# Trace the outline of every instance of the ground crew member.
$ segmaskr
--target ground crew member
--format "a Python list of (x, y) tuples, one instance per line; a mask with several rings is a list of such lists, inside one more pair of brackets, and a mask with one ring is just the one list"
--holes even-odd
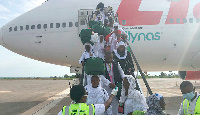
[(183, 95), (183, 98), (186, 99), (182, 102), (179, 110), (178, 115), (200, 115), (200, 96), (198, 92), (195, 92), (195, 88), (194, 88), (192, 83), (189, 81), (183, 81), (180, 86), (181, 91)]
[(70, 98), (73, 100), (74, 104), (71, 104), (70, 107), (68, 107), (64, 106), (62, 110), (57, 114), (60, 115), (101, 115), (110, 107), (113, 97), (117, 95), (118, 88), (113, 89), (111, 94), (108, 100), (103, 104), (93, 104), (87, 105), (86, 103), (87, 97), (85, 89), (82, 85), (76, 85), (72, 87), (70, 91)]

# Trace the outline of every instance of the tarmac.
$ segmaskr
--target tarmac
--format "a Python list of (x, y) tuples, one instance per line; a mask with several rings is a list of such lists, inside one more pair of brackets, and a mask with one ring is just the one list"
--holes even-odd
[[(55, 115), (61, 110), (64, 105), (70, 105), (71, 101), (70, 97), (69, 96), (69, 90), (71, 85), (73, 84), (77, 84), (77, 81), (70, 81), (71, 84), (69, 86), (69, 80), (0, 80), (0, 115)], [(152, 78), (147, 80), (154, 94), (155, 93), (159, 93), (163, 95), (166, 103), (166, 112), (171, 115), (175, 115), (177, 114), (180, 107), (180, 104), (183, 100), (182, 95), (179, 88), (180, 84), (183, 80), (182, 80), (178, 78)], [(140, 84), (142, 88), (144, 95), (147, 96), (147, 90), (142, 80), (143, 79), (139, 79)], [(196, 91), (200, 92), (200, 82), (199, 80), (197, 81), (191, 81), (194, 85), (196, 87)]]
[[(47, 110), (42, 113), (38, 113), (42, 110), (44, 110), (47, 105), (54, 105), (49, 103), (55, 103), (55, 100), (61, 100), (65, 97), (65, 93), (69, 94), (69, 89), (70, 85), (69, 84), (69, 80), (0, 80), (0, 115), (21, 115), (19, 114), (28, 115), (38, 115), (36, 114), (42, 115), (48, 112)], [(65, 90), (68, 89), (68, 92)]]

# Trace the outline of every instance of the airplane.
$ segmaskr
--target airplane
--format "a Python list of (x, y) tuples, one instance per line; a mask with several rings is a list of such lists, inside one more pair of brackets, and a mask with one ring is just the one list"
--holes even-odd
[(118, 17), (117, 19), (122, 27), (128, 34), (128, 41), (143, 71), (179, 71), (179, 74), (182, 79), (200, 79), (200, 32), (199, 24), (200, 22), (200, 0), (94, 0), (75, 0), (71, 1), (67, 0), (49, 0), (41, 5), (25, 13), (9, 22), (0, 29), (0, 45), (14, 52), (26, 57), (48, 63), (71, 67), (71, 70), (76, 73), (81, 71), (81, 65), (78, 61), (84, 51), (84, 47), (80, 39), (79, 34), (81, 30), (87, 28), (87, 25), (89, 18), (93, 13), (98, 3), (102, 2), (106, 6), (111, 6)]

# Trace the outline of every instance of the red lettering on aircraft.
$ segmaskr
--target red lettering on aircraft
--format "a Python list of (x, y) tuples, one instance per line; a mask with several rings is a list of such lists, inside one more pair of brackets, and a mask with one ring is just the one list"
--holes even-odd
[(193, 13), (194, 17), (200, 19), (200, 3), (199, 3), (196, 5), (195, 6), (193, 9)]
[(183, 24), (183, 18), (186, 18), (187, 16), (189, 5), (190, 0), (179, 0), (181, 1), (176, 2), (178, 1), (171, 2), (170, 8), (169, 11), (166, 22), (164, 23), (169, 24)]
[(126, 20), (126, 25), (124, 26), (128, 26), (143, 25), (156, 25), (160, 23), (161, 17), (163, 13), (163, 11), (140, 11), (138, 10), (140, 5), (142, 1), (143, 0), (122, 0), (117, 12), (118, 14), (118, 19), (120, 23), (121, 24), (122, 24), (122, 20)]

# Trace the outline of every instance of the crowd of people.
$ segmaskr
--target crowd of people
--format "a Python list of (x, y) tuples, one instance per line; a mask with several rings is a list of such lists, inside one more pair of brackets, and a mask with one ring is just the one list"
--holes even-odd
[[(89, 43), (85, 43), (85, 51), (82, 55), (79, 61), (80, 64), (84, 65), (87, 59), (93, 57), (97, 57), (103, 59), (105, 63), (105, 75), (86, 75), (87, 82), (85, 87), (86, 93), (87, 91), (88, 97), (87, 104), (101, 104), (105, 103), (114, 88), (118, 86), (118, 91), (117, 95), (113, 97), (111, 105), (103, 115), (111, 115), (124, 114), (122, 115), (132, 114), (134, 111), (147, 112), (148, 106), (146, 103), (145, 97), (139, 92), (141, 91), (136, 90), (136, 82), (134, 76), (134, 66), (131, 55), (127, 48), (126, 40), (128, 35), (122, 28), (120, 28), (118, 23), (113, 23), (114, 21), (108, 21), (108, 18), (113, 19), (112, 15), (109, 15), (108, 12), (110, 7), (108, 8), (101, 8), (97, 9), (93, 18), (94, 21), (99, 21), (104, 23), (104, 26), (108, 26), (111, 27), (109, 35), (104, 36), (104, 34), (98, 36), (98, 42), (95, 42), (93, 45)], [(123, 105), (123, 109), (120, 113), (120, 109), (119, 105)]]
[[(105, 74), (101, 75), (85, 75), (87, 80), (85, 86), (81, 85), (77, 85), (72, 87), (70, 91), (70, 96), (73, 101), (69, 109), (69, 115), (77, 113), (81, 115), (80, 112), (84, 113), (83, 115), (89, 115), (89, 113), (92, 115), (168, 115), (163, 111), (165, 108), (165, 104), (164, 97), (160, 94), (157, 93), (150, 96), (145, 99), (144, 95), (136, 89), (136, 79), (134, 76), (134, 66), (131, 55), (127, 48), (126, 40), (128, 35), (123, 29), (119, 27), (119, 24), (114, 22), (112, 15), (112, 7), (106, 7), (101, 3), (97, 6), (97, 10), (93, 18), (93, 21), (102, 22), (105, 27), (110, 27), (110, 33), (106, 36), (103, 34), (99, 35), (95, 34), (92, 28), (92, 35), (96, 35), (98, 38), (94, 44), (88, 42), (84, 44), (85, 46), (85, 51), (82, 55), (79, 61), (80, 64), (85, 65), (87, 59), (94, 57), (96, 58), (100, 58), (104, 61), (105, 65)], [(197, 93), (195, 94), (190, 91), (184, 88), (188, 87), (193, 88), (190, 82), (183, 82), (181, 85), (181, 90), (183, 94), (187, 95), (188, 92), (194, 95), (184, 96), (185, 100), (181, 106), (180, 110), (178, 115), (186, 115), (186, 111), (184, 109), (185, 103), (191, 103), (193, 98), (197, 99), (196, 98), (200, 95)], [(59, 114), (63, 115), (68, 111), (64, 108)]]
[[(64, 106), (62, 110), (57, 114), (60, 115), (169, 115), (164, 112), (166, 103), (165, 105), (164, 97), (160, 94), (156, 93), (156, 94), (151, 95), (145, 99), (145, 97), (138, 91), (134, 88), (135, 86), (135, 82), (132, 76), (130, 75), (125, 75), (123, 79), (121, 95), (119, 102), (118, 109), (114, 111), (118, 112), (117, 113), (113, 113), (113, 105), (112, 107), (113, 100), (116, 96), (118, 92), (118, 88), (117, 87), (113, 89), (112, 90), (110, 94), (108, 95), (107, 91), (99, 85), (100, 80), (98, 76), (92, 76), (91, 83), (93, 84), (90, 86), (76, 85), (71, 88), (70, 93), (70, 97), (73, 101), (71, 105), (68, 107)], [(197, 92), (195, 92), (195, 88), (193, 85), (190, 81), (183, 81), (180, 85), (180, 89), (182, 93), (185, 100), (181, 103), (179, 111), (177, 115), (198, 115), (200, 112), (200, 94)]]

